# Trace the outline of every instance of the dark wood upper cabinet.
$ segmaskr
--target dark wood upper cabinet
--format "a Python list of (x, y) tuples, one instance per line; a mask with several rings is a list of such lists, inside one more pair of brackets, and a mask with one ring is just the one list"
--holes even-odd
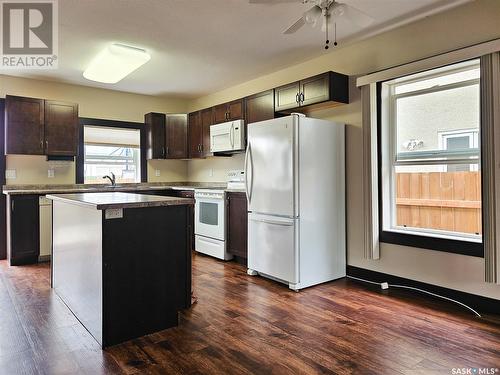
[(45, 155), (76, 156), (78, 147), (78, 105), (74, 103), (12, 96), (6, 96), (5, 127), (5, 136), (6, 154)]
[(228, 109), (227, 103), (224, 103), (213, 107), (213, 118), (214, 124), (221, 123), (228, 121), (227, 119), (227, 115)]
[(245, 118), (246, 124), (272, 119), (275, 117), (274, 104), (274, 90), (267, 90), (267, 91), (256, 94), (245, 98)]
[(204, 157), (212, 155), (210, 151), (210, 126), (214, 124), (213, 117), (213, 112), (212, 107), (201, 111), (202, 133), (202, 146), (201, 148), (202, 152), (202, 156)]
[(50, 155), (72, 156), (77, 155), (78, 147), (78, 105), (73, 103), (69, 103), (58, 101), (45, 100), (45, 154)]
[(188, 157), (188, 124), (187, 115), (181, 114), (149, 113), (145, 115), (146, 137), (146, 152), (148, 160), (155, 159), (183, 159)]
[(181, 114), (166, 114), (166, 159), (184, 159), (188, 157), (187, 140), (187, 115)]
[(218, 105), (213, 108), (213, 123), (216, 124), (234, 120), (243, 119), (244, 113), (244, 99), (239, 99), (234, 101)]
[(301, 108), (301, 110), (311, 109), (315, 106), (319, 105), (332, 106), (349, 103), (348, 84), (348, 76), (333, 72), (327, 72), (322, 74), (304, 79), (300, 81), (282, 86), (275, 89), (275, 112), (291, 112), (292, 109)]
[(313, 77), (300, 81), (300, 92), (302, 96), (300, 99), (301, 106), (305, 106), (329, 100), (329, 74), (323, 74), (318, 76)]
[(7, 95), (5, 101), (5, 154), (12, 154), (44, 155), (45, 151), (44, 120), (44, 100), (42, 99), (20, 97)]
[(228, 103), (228, 121), (243, 119), (244, 115), (244, 101), (243, 99), (239, 99)]
[(226, 195), (227, 204), (226, 205), (227, 248), (228, 253), (232, 254), (241, 258), (247, 258), (247, 247), (248, 249), (247, 240), (248, 221), (247, 210), (247, 201), (245, 193), (237, 192), (228, 192)]
[(295, 82), (290, 84), (289, 84), (275, 88), (275, 112), (279, 112), (285, 110), (298, 107), (299, 103), (300, 82)]
[(155, 159), (164, 159), (166, 155), (165, 145), (166, 133), (166, 115), (162, 113), (149, 113), (145, 115), (146, 136), (147, 138), (146, 142), (147, 152), (146, 152), (148, 160)]
[(203, 132), (201, 115), (201, 111), (197, 111), (189, 114), (188, 117), (188, 140), (189, 158), (198, 158), (202, 157), (202, 136)]

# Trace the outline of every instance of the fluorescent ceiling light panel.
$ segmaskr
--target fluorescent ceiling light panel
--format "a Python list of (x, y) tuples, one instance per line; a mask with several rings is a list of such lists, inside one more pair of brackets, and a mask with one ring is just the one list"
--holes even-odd
[(99, 82), (112, 84), (118, 82), (131, 73), (150, 60), (150, 56), (145, 50), (120, 44), (111, 44), (97, 55), (90, 64), (83, 74), (86, 79)]

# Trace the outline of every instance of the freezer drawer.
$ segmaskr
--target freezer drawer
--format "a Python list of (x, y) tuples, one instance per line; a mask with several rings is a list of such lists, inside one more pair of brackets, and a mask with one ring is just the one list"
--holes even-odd
[(292, 219), (267, 215), (262, 215), (250, 213), (248, 223), (248, 268), (257, 272), (265, 274), (289, 283), (298, 283), (298, 271), (297, 256), (298, 246), (297, 241), (299, 219)]

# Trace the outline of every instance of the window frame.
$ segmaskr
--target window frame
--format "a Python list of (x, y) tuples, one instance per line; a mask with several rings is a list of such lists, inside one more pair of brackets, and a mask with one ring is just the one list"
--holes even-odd
[(101, 119), (93, 118), (79, 117), (79, 127), (78, 131), (79, 135), (78, 144), (78, 153), (75, 159), (76, 169), (76, 184), (84, 184), (84, 162), (85, 157), (84, 152), (84, 127), (93, 125), (95, 126), (116, 128), (137, 129), (140, 131), (140, 166), (141, 182), (143, 183), (148, 181), (147, 176), (146, 133), (146, 129), (143, 123)]
[[(382, 145), (383, 137), (388, 135), (383, 133), (382, 120), (382, 113), (384, 109), (382, 106), (382, 99), (383, 95), (382, 84), (396, 78), (392, 78), (385, 81), (380, 81), (376, 83), (377, 93), (376, 101), (377, 111), (377, 146), (379, 151), (377, 156), (378, 170), (379, 220), (379, 242), (413, 247), (465, 255), (477, 257), (484, 257), (484, 249), (482, 237), (480, 241), (473, 239), (469, 240), (465, 237), (460, 239), (444, 235), (439, 237), (435, 236), (426, 235), (424, 231), (412, 234), (411, 230), (403, 232), (395, 230), (386, 230), (386, 220), (392, 220), (393, 216), (391, 213), (387, 214), (385, 206), (394, 212), (392, 205), (395, 206), (394, 191), (394, 181), (395, 174), (391, 172), (389, 185), (391, 201), (388, 205), (384, 204), (385, 195), (384, 184), (382, 177), (386, 169), (384, 166), (384, 157), (382, 151)], [(389, 102), (389, 107), (386, 111), (390, 113), (390, 130), (388, 136), (391, 137), (390, 144), (389, 157), (396, 157), (395, 142), (392, 138), (397, 135), (393, 122), (395, 111), (395, 99), (391, 98)], [(483, 207), (483, 197), (481, 197), (481, 203)], [(453, 63), (445, 66), (455, 65), (457, 63)], [(481, 163), (480, 155), (478, 163)], [(481, 132), (481, 122), (479, 128)], [(480, 145), (480, 137), (478, 141)]]
[[(120, 167), (123, 171), (127, 167), (133, 165), (134, 167), (134, 179), (139, 177), (139, 181), (129, 182), (131, 181), (126, 182), (122, 181), (118, 175), (116, 175), (116, 184), (136, 183), (140, 182), (140, 145), (133, 146), (108, 144), (86, 143), (84, 141), (84, 167), (86, 168), (90, 166), (98, 167), (103, 165)], [(119, 156), (113, 155), (92, 154), (87, 147), (104, 147), (108, 149), (121, 150), (130, 149), (133, 154), (124, 156), (121, 153)], [(86, 182), (90, 178), (96, 178), (100, 179), (104, 174), (98, 174), (100, 175), (88, 176), (84, 176), (84, 183), (92, 184), (92, 182)]]

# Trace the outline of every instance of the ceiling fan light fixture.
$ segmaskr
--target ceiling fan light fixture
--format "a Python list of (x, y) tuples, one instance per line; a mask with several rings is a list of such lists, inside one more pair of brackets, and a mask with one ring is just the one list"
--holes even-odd
[(345, 4), (341, 4), (337, 3), (337, 5), (336, 3), (331, 11), (332, 16), (336, 17), (340, 17), (344, 15), (345, 13)]
[(97, 55), (91, 62), (83, 74), (86, 79), (103, 83), (113, 84), (118, 82), (149, 61), (152, 57), (143, 49), (115, 43), (108, 46)]
[(305, 12), (303, 16), (306, 23), (316, 25), (319, 19), (322, 14), (322, 12), (320, 8), (316, 6), (314, 6), (306, 12)]

